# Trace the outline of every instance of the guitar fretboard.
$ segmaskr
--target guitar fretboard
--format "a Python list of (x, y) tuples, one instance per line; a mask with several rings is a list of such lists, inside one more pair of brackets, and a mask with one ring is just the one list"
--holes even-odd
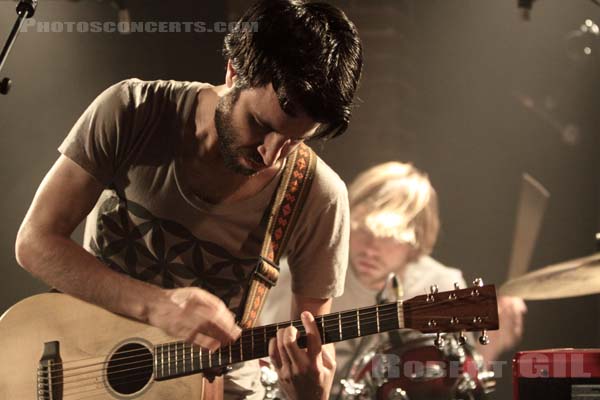
[[(275, 337), (277, 330), (293, 325), (301, 332), (297, 343), (302, 347), (306, 347), (306, 333), (300, 319), (283, 323), (274, 324), (252, 328), (244, 330), (238, 340), (215, 351), (211, 351), (180, 341), (156, 345), (153, 359), (155, 380), (165, 380), (201, 372), (208, 369), (223, 367), (232, 364), (268, 356), (268, 342)], [(384, 304), (329, 314), (315, 318), (321, 339), (324, 344), (337, 342), (402, 328), (405, 326), (402, 303), (398, 302)]]

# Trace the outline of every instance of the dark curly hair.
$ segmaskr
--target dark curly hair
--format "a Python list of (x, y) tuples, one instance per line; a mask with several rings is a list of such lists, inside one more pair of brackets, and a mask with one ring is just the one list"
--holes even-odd
[[(223, 53), (226, 58), (230, 60), (238, 75), (240, 88), (260, 87), (272, 83), (282, 109), (293, 117), (299, 108), (322, 125), (314, 138), (331, 138), (341, 134), (348, 128), (354, 97), (361, 74), (363, 57), (360, 39), (354, 25), (340, 9), (325, 3), (310, 3), (299, 0), (262, 0), (253, 5), (238, 21), (234, 30), (225, 37)], [(243, 29), (250, 24), (258, 29)]]

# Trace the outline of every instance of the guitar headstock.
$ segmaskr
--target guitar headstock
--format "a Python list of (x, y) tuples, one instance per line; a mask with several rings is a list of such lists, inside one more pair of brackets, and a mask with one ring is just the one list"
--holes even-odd
[(455, 283), (455, 290), (450, 291), (438, 292), (437, 287), (432, 286), (429, 294), (417, 296), (403, 302), (405, 327), (418, 330), (424, 333), (495, 330), (499, 328), (495, 285), (484, 285), (480, 279), (474, 281), (474, 287), (459, 290)]

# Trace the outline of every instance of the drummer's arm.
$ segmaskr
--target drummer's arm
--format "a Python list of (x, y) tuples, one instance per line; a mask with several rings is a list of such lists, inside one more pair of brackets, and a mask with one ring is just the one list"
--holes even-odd
[(497, 300), (498, 302), (499, 330), (488, 332), (490, 343), (487, 345), (482, 345), (477, 342), (476, 346), (478, 351), (483, 357), (487, 365), (492, 362), (497, 360), (501, 354), (514, 348), (521, 340), (523, 333), (523, 321), (527, 308), (524, 302), (521, 298), (509, 296), (499, 296)]

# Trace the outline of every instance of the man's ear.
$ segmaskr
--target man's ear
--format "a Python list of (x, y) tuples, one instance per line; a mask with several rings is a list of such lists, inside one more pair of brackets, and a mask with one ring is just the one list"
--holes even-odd
[(232, 88), (235, 84), (237, 79), (237, 73), (235, 69), (232, 64), (231, 60), (227, 61), (225, 82), (228, 88)]

